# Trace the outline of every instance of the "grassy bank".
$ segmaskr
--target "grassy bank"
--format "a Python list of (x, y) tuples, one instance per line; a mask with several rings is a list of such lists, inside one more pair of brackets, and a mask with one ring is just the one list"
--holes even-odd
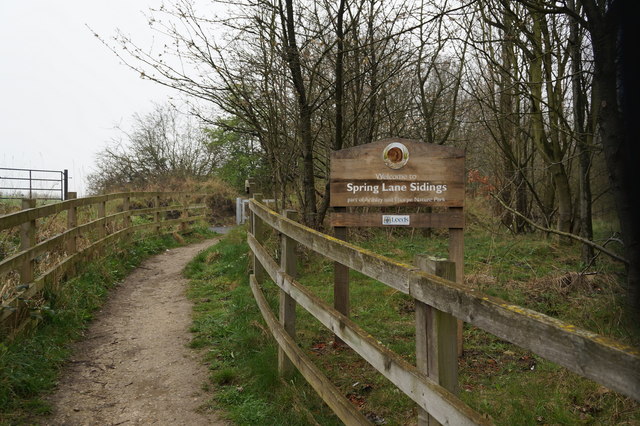
[[(201, 255), (187, 268), (192, 281), (191, 296), (196, 303), (193, 346), (203, 349), (211, 370), (212, 405), (226, 409), (231, 419), (240, 424), (332, 424), (337, 422), (298, 375), (283, 381), (276, 374), (276, 348), (265, 327), (248, 287), (246, 246), (242, 232), (237, 231), (221, 244)], [(565, 245), (539, 235), (510, 235), (489, 217), (471, 216), (466, 233), (466, 283), (489, 293), (638, 347), (640, 342), (636, 328), (624, 320), (624, 275), (621, 267), (605, 258), (588, 267), (580, 263), (580, 246)], [(460, 397), (475, 409), (490, 416), (498, 424), (640, 424), (640, 404), (570, 372), (529, 352), (494, 337), (467, 324), (464, 331), (464, 355), (459, 361)], [(308, 314), (298, 307), (298, 344), (360, 410), (376, 424), (412, 424), (416, 417), (415, 405), (349, 349), (333, 346), (333, 336)], [(410, 298), (358, 273), (351, 272), (351, 317), (381, 342), (414, 363), (414, 307)], [(352, 234), (351, 241), (392, 258), (409, 262), (417, 252), (445, 257), (447, 252), (446, 233), (437, 233), (431, 238), (424, 238), (419, 231), (367, 230)], [(326, 301), (332, 298), (332, 263), (301, 248), (299, 265), (301, 282)], [(275, 312), (277, 291), (274, 283), (266, 283), (265, 290)], [(272, 253), (277, 252), (273, 241), (269, 246)]]
[(275, 368), (277, 361), (276, 345), (264, 325), (248, 285), (246, 233), (240, 229), (236, 229), (217, 245), (198, 255), (186, 268), (186, 274), (191, 280), (189, 296), (195, 302), (192, 347), (203, 351), (205, 359), (210, 369), (210, 389), (216, 392), (210, 403), (214, 409), (222, 409), (233, 423), (246, 425), (269, 424), (304, 425), (312, 423), (312, 418), (322, 424), (341, 424), (323, 404), (302, 378), (295, 376), (286, 380), (280, 379)]
[[(111, 289), (117, 286), (126, 276), (133, 269), (149, 256), (179, 245), (173, 235), (150, 237), (121, 248), (119, 252), (86, 264), (79, 276), (61, 284), (55, 294), (51, 293), (45, 295), (48, 305), (41, 323), (33, 332), (9, 342), (0, 342), (0, 424), (27, 424), (29, 416), (49, 413), (50, 407), (40, 399), (42, 394), (54, 388), (61, 366), (70, 355), (69, 348), (71, 342), (81, 338), (95, 310), (101, 306)], [(185, 238), (186, 242), (200, 240), (205, 237), (211, 237), (211, 233), (204, 227), (193, 227), (193, 232)]]

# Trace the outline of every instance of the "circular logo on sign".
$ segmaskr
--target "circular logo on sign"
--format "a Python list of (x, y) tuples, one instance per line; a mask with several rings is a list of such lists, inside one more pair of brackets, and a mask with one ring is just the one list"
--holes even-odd
[(408, 150), (404, 144), (397, 142), (388, 144), (383, 151), (383, 160), (387, 166), (393, 169), (399, 169), (406, 165), (409, 158), (409, 154)]

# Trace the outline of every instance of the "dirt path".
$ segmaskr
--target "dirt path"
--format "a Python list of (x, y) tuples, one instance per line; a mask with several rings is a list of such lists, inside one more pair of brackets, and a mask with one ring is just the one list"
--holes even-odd
[(208, 377), (207, 369), (200, 364), (198, 355), (186, 346), (190, 340), (191, 311), (192, 306), (185, 296), (186, 281), (181, 274), (184, 267), (199, 251), (213, 244), (217, 240), (209, 240), (194, 245), (173, 249), (149, 259), (133, 272), (113, 294), (86, 333), (85, 339), (76, 345), (72, 359), (65, 371), (57, 389), (50, 399), (54, 407), (54, 414), (43, 421), (48, 425), (129, 425), (146, 424), (197, 425), (224, 424), (212, 413), (198, 409), (208, 399), (201, 387)]

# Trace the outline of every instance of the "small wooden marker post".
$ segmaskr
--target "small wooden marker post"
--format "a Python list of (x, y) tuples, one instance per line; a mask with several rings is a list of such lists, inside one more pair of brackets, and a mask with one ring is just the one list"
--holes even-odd
[[(295, 340), (296, 328), (296, 303), (294, 299), (283, 290), (279, 289), (279, 316), (280, 322), (288, 334)], [(281, 270), (285, 273), (293, 278), (297, 277), (297, 265), (296, 250), (297, 244), (295, 240), (281, 233)], [(278, 352), (278, 371), (281, 376), (286, 377), (290, 375), (294, 370), (294, 366), (285, 354), (285, 353), (279, 345)], [(287, 219), (297, 220), (298, 216), (297, 212), (293, 210), (285, 210), (284, 215)]]
[[(420, 371), (425, 373), (436, 382), (451, 392), (457, 394), (458, 381), (457, 374), (457, 336), (458, 320), (450, 314), (440, 311), (416, 299), (415, 303), (416, 321), (416, 366)], [(453, 281), (456, 277), (456, 263), (443, 259), (438, 259), (423, 255), (416, 255), (415, 263), (422, 271)], [(431, 426), (440, 424), (423, 409), (419, 407), (418, 416), (418, 426)]]

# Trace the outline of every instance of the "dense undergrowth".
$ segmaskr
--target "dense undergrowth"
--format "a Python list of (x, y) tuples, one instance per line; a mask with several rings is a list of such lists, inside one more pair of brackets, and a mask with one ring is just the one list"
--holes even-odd
[[(192, 346), (203, 350), (211, 371), (212, 407), (226, 409), (230, 420), (240, 424), (339, 424), (298, 373), (285, 380), (277, 377), (276, 346), (265, 327), (248, 285), (248, 261), (244, 230), (235, 231), (221, 243), (198, 256), (187, 268), (191, 283), (190, 294), (196, 304)], [(558, 243), (555, 239), (537, 234), (513, 235), (503, 230), (490, 214), (478, 208), (468, 218), (465, 240), (465, 283), (490, 294), (564, 320), (636, 347), (640, 346), (637, 329), (626, 321), (624, 306), (624, 268), (602, 257), (593, 265), (581, 265), (579, 246)], [(459, 393), (462, 400), (480, 412), (489, 415), (496, 424), (640, 424), (640, 404), (472, 326), (464, 325), (464, 354), (459, 360)], [(297, 307), (297, 340), (300, 346), (362, 412), (376, 424), (415, 424), (416, 405), (348, 348), (333, 345), (333, 336), (305, 311)], [(351, 271), (351, 318), (384, 344), (411, 362), (415, 362), (414, 305), (409, 297), (353, 271)], [(351, 241), (396, 260), (410, 262), (418, 252), (446, 258), (447, 250), (446, 233), (435, 232), (427, 239), (418, 230), (361, 230), (352, 233)], [(331, 300), (333, 263), (300, 247), (299, 252), (300, 281), (327, 302)], [(277, 313), (277, 288), (268, 281), (263, 287), (273, 309)], [(277, 244), (273, 240), (268, 246), (273, 255), (277, 255)], [(598, 230), (603, 236), (611, 231), (606, 224)]]
[(95, 310), (102, 305), (110, 290), (115, 287), (126, 277), (128, 273), (148, 257), (166, 249), (212, 236), (206, 226), (194, 226), (191, 233), (182, 238), (176, 238), (172, 235), (152, 236), (121, 247), (106, 257), (87, 263), (77, 277), (62, 283), (55, 293), (50, 292), (44, 295), (48, 303), (48, 307), (42, 320), (36, 329), (11, 341), (0, 342), (0, 424), (30, 424), (31, 417), (48, 413), (50, 409), (49, 405), (41, 399), (42, 395), (54, 387), (62, 365), (70, 355), (70, 343), (81, 338)]

